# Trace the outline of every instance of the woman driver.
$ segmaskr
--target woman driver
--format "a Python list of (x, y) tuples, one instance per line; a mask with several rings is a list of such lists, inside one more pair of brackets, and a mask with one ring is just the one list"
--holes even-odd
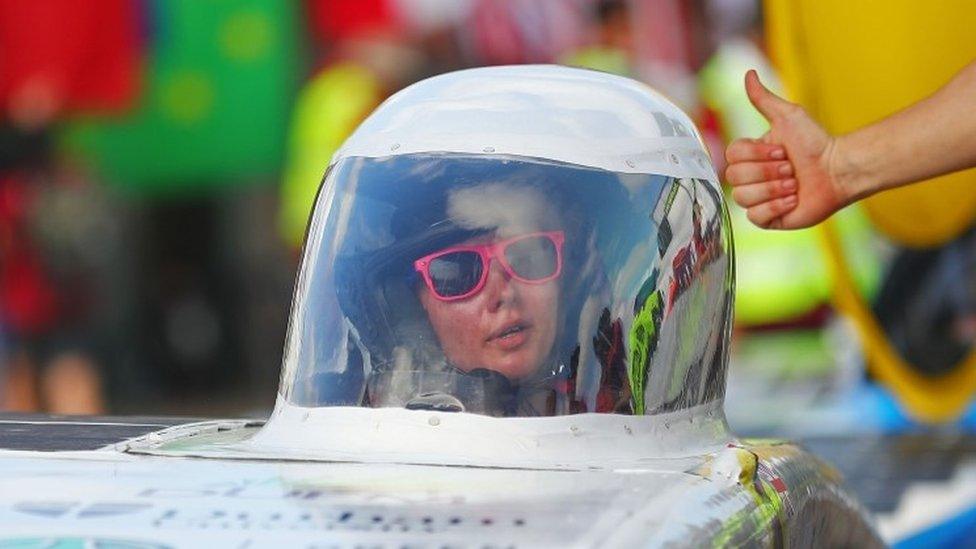
[(419, 292), (419, 299), (428, 316), (446, 357), (451, 364), (465, 372), (483, 368), (499, 373), (512, 380), (528, 377), (549, 357), (557, 331), (559, 280), (562, 269), (562, 247), (566, 235), (561, 231), (527, 233), (508, 238), (475, 238), (418, 258), (414, 263), (424, 282)]
[[(591, 220), (579, 210), (571, 188), (563, 182), (579, 175), (576, 170), (555, 165), (481, 158), (432, 156), (369, 162), (356, 166), (358, 201), (336, 260), (336, 297), (350, 329), (342, 346), (346, 367), (322, 374), (317, 400), (420, 409), (452, 409), (499, 416), (566, 414), (579, 398), (575, 394), (577, 364), (586, 364), (587, 381), (599, 382), (603, 377), (595, 342), (602, 305), (606, 284), (592, 252)], [(594, 178), (593, 189), (614, 188), (604, 184), (605, 173), (586, 173)]]

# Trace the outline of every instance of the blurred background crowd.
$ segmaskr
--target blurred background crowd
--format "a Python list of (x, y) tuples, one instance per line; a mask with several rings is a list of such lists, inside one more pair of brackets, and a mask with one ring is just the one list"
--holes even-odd
[(474, 66), (526, 63), (566, 63), (624, 74), (652, 83), (698, 119), (720, 165), (724, 140), (758, 124), (748, 107), (724, 109), (740, 89), (741, 68), (762, 64), (760, 7), (754, 0), (725, 0), (629, 2), (625, 0), (309, 0), (301, 2), (270, 0), (46, 0), (35, 2), (3, 0), (0, 11), (0, 408), (23, 411), (205, 415), (266, 414), (273, 402), (293, 280), (308, 214), (329, 155), (370, 111), (394, 91), (429, 75)]
[[(467, 67), (524, 63), (562, 63), (617, 73), (648, 82), (694, 117), (722, 174), (724, 145), (738, 136), (761, 136), (767, 123), (749, 104), (742, 85), (744, 71), (755, 67), (774, 90), (782, 87), (768, 55), (766, 11), (790, 2), (748, 0), (279, 0), (0, 0), (0, 410), (91, 413), (265, 416), (273, 405), (292, 287), (308, 214), (329, 156), (368, 113), (393, 92), (427, 76)], [(851, 326), (832, 307), (831, 264), (815, 231), (771, 233), (754, 228), (733, 204), (738, 269), (737, 334), (728, 401), (732, 423), (775, 431), (786, 421), (843, 427), (858, 419), (833, 405), (841, 401), (893, 411), (884, 421), (907, 422), (893, 400), (865, 381), (864, 354)], [(904, 250), (879, 236), (863, 212), (852, 207), (834, 221), (849, 258), (845, 266), (857, 291), (868, 299), (900, 348), (926, 376), (944, 374), (966, 354), (976, 333), (976, 300), (961, 273), (971, 256), (965, 238), (948, 252)]]

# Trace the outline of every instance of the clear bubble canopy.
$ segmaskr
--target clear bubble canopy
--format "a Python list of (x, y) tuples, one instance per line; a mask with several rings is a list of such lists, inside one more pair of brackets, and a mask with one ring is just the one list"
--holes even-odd
[(475, 69), (429, 78), (394, 95), (364, 122), (335, 156), (325, 175), (309, 227), (292, 309), (277, 410), (257, 441), (272, 442), (288, 418), (346, 410), (344, 417), (425, 418), (466, 418), (477, 423), (580, 414), (619, 417), (681, 414), (716, 418), (706, 430), (716, 441), (724, 430), (720, 404), (724, 393), (733, 297), (732, 243), (722, 193), (700, 138), (687, 116), (650, 88), (626, 78), (565, 67), (522, 66)]

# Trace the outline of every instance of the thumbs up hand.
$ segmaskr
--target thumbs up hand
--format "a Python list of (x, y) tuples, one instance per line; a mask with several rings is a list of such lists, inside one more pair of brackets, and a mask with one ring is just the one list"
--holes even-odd
[(736, 202), (747, 210), (747, 217), (757, 226), (776, 229), (795, 229), (811, 226), (824, 220), (854, 198), (837, 176), (836, 157), (837, 139), (831, 136), (809, 116), (803, 108), (787, 101), (774, 94), (761, 84), (754, 70), (746, 73), (745, 84), (750, 101), (770, 123), (770, 130), (760, 139), (737, 139), (729, 145), (726, 152), (728, 164), (725, 174), (727, 181), (733, 186), (732, 196)]

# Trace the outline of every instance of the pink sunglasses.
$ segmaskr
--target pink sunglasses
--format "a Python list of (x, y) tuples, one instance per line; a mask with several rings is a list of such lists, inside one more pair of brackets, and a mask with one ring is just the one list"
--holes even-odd
[(500, 241), (481, 245), (462, 245), (446, 248), (420, 258), (414, 262), (414, 269), (421, 274), (427, 286), (436, 298), (442, 301), (453, 301), (465, 299), (479, 293), (486, 284), (492, 258), (496, 258), (506, 273), (514, 279), (529, 284), (540, 284), (557, 278), (561, 274), (562, 260), (562, 249), (565, 237), (563, 231), (531, 233)]

